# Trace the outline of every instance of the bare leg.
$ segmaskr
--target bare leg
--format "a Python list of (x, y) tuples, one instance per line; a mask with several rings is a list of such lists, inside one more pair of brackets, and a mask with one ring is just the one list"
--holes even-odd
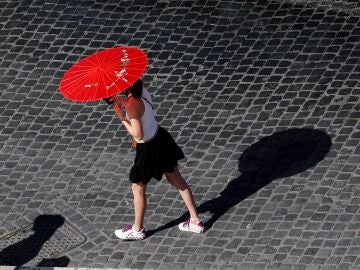
[(171, 173), (165, 173), (165, 175), (170, 184), (171, 184), (176, 188), (178, 189), (181, 196), (183, 200), (189, 211), (191, 220), (195, 223), (199, 221), (200, 219), (197, 212), (194, 199), (192, 192), (190, 188), (183, 177), (182, 176), (178, 169), (178, 167), (175, 167), (173, 172)]
[(132, 186), (132, 190), (134, 198), (135, 217), (135, 221), (134, 224), (135, 230), (139, 230), (143, 228), (144, 226), (144, 218), (147, 205), (146, 190), (147, 185), (142, 183), (133, 183)]

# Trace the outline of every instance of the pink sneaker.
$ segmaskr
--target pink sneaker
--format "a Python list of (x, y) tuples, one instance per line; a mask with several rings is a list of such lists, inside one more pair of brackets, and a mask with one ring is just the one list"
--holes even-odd
[(141, 240), (145, 239), (145, 231), (144, 227), (143, 229), (139, 231), (135, 231), (132, 225), (128, 225), (122, 229), (115, 230), (115, 235), (119, 238), (123, 240)]
[(186, 221), (179, 224), (179, 229), (182, 231), (187, 231), (197, 233), (203, 233), (205, 228), (204, 229), (204, 225), (202, 221), (198, 221), (200, 222), (197, 224), (193, 224), (190, 220), (190, 218), (186, 220)]

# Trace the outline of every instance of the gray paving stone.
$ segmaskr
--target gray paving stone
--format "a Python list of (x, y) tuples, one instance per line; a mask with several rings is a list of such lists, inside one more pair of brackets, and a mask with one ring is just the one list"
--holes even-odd
[[(87, 243), (68, 253), (70, 267), (109, 267), (197, 269), (356, 269), (360, 263), (358, 233), (359, 131), (359, 43), (360, 33), (359, 6), (357, 1), (324, 1), (302, 0), (272, 1), (247, 0), (242, 2), (229, 0), (197, 2), (187, 0), (161, 1), (44, 1), (0, 2), (0, 105), (0, 232), (9, 232), (45, 213), (59, 213), (87, 236)], [(187, 235), (177, 231), (175, 224), (185, 209), (177, 193), (164, 182), (149, 184), (149, 211), (147, 215), (147, 229), (154, 233), (141, 243), (116, 241), (113, 230), (133, 221), (132, 199), (127, 178), (134, 154), (129, 141), (110, 107), (101, 102), (79, 105), (63, 99), (57, 88), (63, 74), (74, 62), (98, 50), (119, 45), (141, 46), (149, 55), (149, 66), (143, 81), (152, 94), (159, 122), (171, 132), (186, 154), (186, 159), (181, 162), (182, 170), (193, 190), (201, 213), (209, 228), (203, 236)]]

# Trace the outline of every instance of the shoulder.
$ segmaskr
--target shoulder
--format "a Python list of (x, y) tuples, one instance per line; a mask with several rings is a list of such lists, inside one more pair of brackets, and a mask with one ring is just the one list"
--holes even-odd
[(137, 107), (141, 107), (141, 106), (143, 103), (141, 99), (142, 98), (138, 98), (130, 97), (132, 98), (128, 98), (127, 102), (126, 100), (126, 105), (130, 110), (130, 108), (134, 108), (136, 109)]
[(148, 98), (151, 98), (151, 95), (144, 87), (143, 91), (143, 95)]
[(142, 114), (143, 114), (144, 106), (143, 102), (142, 102), (141, 98), (137, 99), (135, 98), (131, 98), (127, 100), (126, 105), (126, 111), (128, 112), (129, 116), (137, 117), (141, 118)]

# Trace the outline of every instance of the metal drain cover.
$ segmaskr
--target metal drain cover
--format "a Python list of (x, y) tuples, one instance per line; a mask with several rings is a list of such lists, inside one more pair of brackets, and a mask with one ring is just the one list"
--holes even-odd
[(58, 257), (80, 245), (86, 241), (86, 237), (77, 229), (60, 215), (41, 215), (36, 218), (33, 224), (29, 224), (0, 237), (0, 265), (9, 265), (20, 266), (24, 265), (35, 266), (45, 259), (49, 259)]

